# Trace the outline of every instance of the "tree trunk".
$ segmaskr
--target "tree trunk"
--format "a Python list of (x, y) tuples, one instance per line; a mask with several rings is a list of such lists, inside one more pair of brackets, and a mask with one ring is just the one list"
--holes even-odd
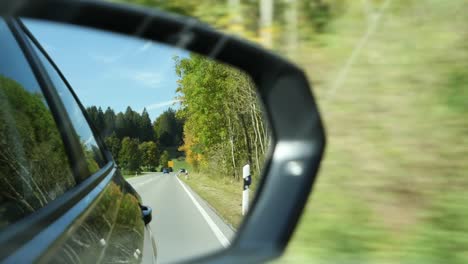
[(252, 150), (250, 138), (248, 131), (248, 128), (244, 119), (244, 115), (243, 114), (239, 114), (239, 118), (241, 122), (242, 129), (244, 133), (244, 135), (247, 151), (248, 162), (251, 166), (252, 164)]
[(273, 0), (260, 0), (259, 5), (260, 3), (260, 19), (259, 23), (260, 35), (261, 42), (268, 48), (272, 48), (273, 46), (273, 38), (272, 34), (274, 5)]
[[(256, 128), (258, 128), (256, 124), (256, 121), (254, 109), (251, 109), (251, 113), (252, 125), (254, 129), (255, 139), (254, 143), (256, 159), (256, 164), (258, 175), (260, 175), (260, 169), (259, 158), (258, 149), (259, 133)], [(261, 140), (260, 141), (261, 143)]]
[(298, 0), (285, 0), (287, 6), (285, 10), (286, 32), (286, 51), (289, 57), (293, 58), (295, 57), (298, 46)]
[(229, 140), (231, 148), (232, 165), (233, 167), (234, 177), (237, 181), (238, 179), (237, 168), (235, 159), (234, 144), (232, 129), (231, 120), (229, 115), (226, 115), (228, 120), (229, 134)]
[[(260, 127), (261, 127), (263, 131), (263, 122), (264, 122), (262, 118), (257, 116), (257, 111), (255, 103), (254, 105), (253, 103), (254, 115), (256, 123), (256, 128), (259, 134), (260, 142), (260, 147), (263, 155), (266, 151), (266, 147), (265, 140), (266, 135), (263, 135), (263, 139), (262, 136), (263, 133), (260, 131)], [(261, 122), (261, 126), (259, 126), (259, 122), (260, 124)], [(259, 121), (258, 119), (260, 119), (260, 122)]]
[(244, 20), (242, 12), (241, 4), (240, 0), (228, 0), (228, 8), (230, 15), (230, 20), (231, 30), (236, 33), (242, 34), (244, 30), (243, 26), (244, 24)]

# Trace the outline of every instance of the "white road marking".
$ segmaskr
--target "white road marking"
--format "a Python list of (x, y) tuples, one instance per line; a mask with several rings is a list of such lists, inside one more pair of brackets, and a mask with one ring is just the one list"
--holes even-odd
[(132, 186), (136, 188), (137, 188), (148, 183), (153, 181), (154, 180), (156, 179), (154, 178), (149, 178), (151, 179), (147, 179), (141, 182), (133, 183), (129, 181)]
[(228, 247), (230, 244), (230, 242), (215, 223), (214, 222), (203, 208), (193, 196), (190, 192), (185, 186), (179, 179), (180, 178), (176, 177), (177, 180), (182, 187), (195, 205), (209, 226), (223, 247)]

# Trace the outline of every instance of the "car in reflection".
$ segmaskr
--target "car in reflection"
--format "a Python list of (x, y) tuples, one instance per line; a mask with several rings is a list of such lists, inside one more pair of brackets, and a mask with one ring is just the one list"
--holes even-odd
[(0, 176), (0, 260), (9, 263), (31, 263), (37, 261), (59, 263), (114, 263), (155, 262), (156, 250), (149, 224), (151, 220), (151, 208), (142, 205), (140, 196), (122, 176), (112, 156), (90, 123), (85, 110), (61, 72), (20, 19), (0, 17), (0, 59)]
[(167, 168), (163, 168), (162, 171), (163, 174), (169, 174), (169, 169)]

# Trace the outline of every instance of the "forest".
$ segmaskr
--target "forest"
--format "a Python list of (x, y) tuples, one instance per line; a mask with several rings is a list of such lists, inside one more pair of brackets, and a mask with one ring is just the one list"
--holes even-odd
[(91, 122), (120, 166), (124, 169), (125, 173), (133, 174), (143, 171), (154, 171), (158, 168), (167, 167), (167, 161), (174, 159), (185, 160), (195, 172), (204, 172), (224, 178), (231, 178), (237, 181), (241, 178), (240, 171), (244, 165), (250, 164), (254, 175), (260, 175), (264, 158), (270, 143), (269, 131), (256, 95), (254, 85), (247, 75), (229, 66), (192, 54), (189, 58), (175, 58), (175, 71), (179, 78), (175, 96), (181, 106), (176, 110), (169, 108), (152, 122), (146, 109), (139, 113), (128, 106), (125, 112), (116, 113), (108, 106), (105, 111), (100, 107), (95, 106), (87, 107), (87, 112)]
[(141, 114), (135, 111), (129, 106), (127, 108), (125, 112), (116, 112), (108, 106), (104, 112), (101, 107), (91, 106), (86, 109), (91, 123), (98, 132), (106, 145), (111, 152), (115, 160), (127, 174), (137, 174), (144, 170), (149, 171), (154, 171), (159, 167), (166, 167), (169, 160), (183, 154), (176, 150), (182, 144), (182, 132), (184, 120), (176, 116), (176, 111), (170, 108), (165, 111), (157, 118), (152, 122), (145, 108)]

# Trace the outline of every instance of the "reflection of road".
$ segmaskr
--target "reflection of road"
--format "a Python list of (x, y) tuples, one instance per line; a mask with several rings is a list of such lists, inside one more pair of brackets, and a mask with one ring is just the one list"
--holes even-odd
[(127, 181), (138, 191), (142, 198), (144, 204), (153, 208), (153, 219), (150, 226), (154, 234), (158, 250), (157, 255), (158, 263), (164, 263), (183, 260), (191, 257), (200, 256), (203, 254), (210, 253), (228, 246), (230, 241), (234, 234), (233, 230), (227, 225), (221, 219), (204, 201), (185, 184), (176, 177), (174, 173), (169, 174), (155, 173), (151, 173), (144, 176), (132, 178)]

